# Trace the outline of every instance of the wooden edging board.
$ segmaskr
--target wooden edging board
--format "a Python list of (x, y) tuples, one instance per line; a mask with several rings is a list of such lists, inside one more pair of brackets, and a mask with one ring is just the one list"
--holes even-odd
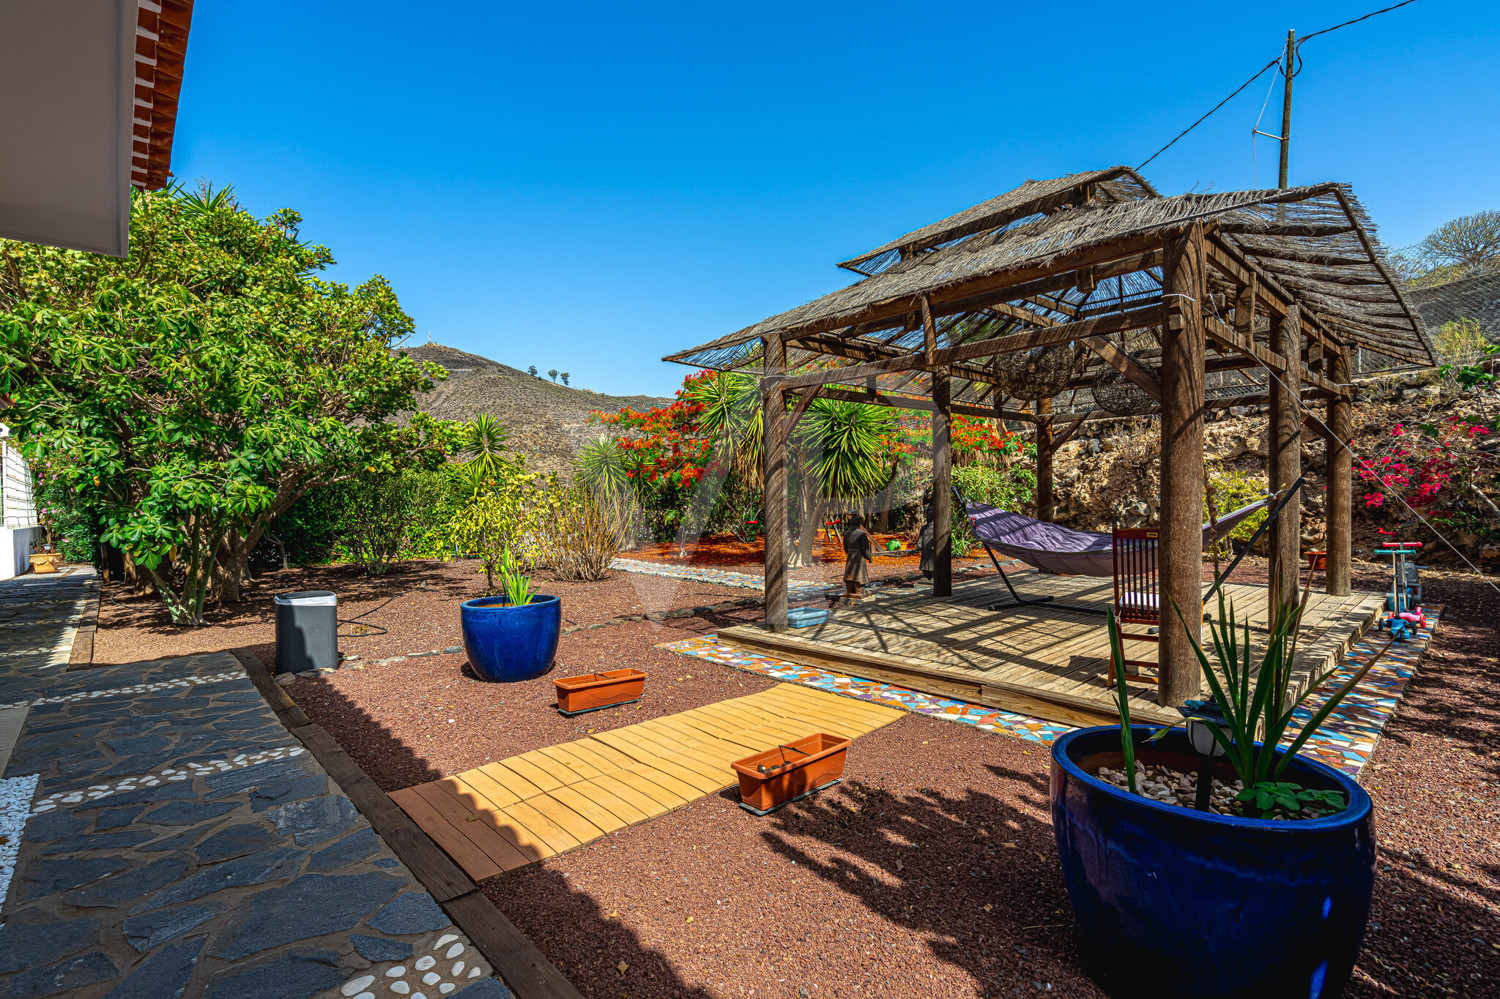
[(385, 794), (322, 727), (314, 724), (274, 680), (260, 658), (241, 649), (231, 653), (243, 664), (249, 677), (292, 735), (298, 738), (408, 868), (492, 965), (519, 999), (582, 999), (581, 993), (547, 960), (538, 948), (478, 890), (477, 885), (428, 837), (412, 819)]
[(96, 578), (93, 584), (89, 586), (84, 609), (70, 649), (69, 663), (64, 672), (70, 672), (86, 670), (92, 668), (94, 640), (97, 627), (100, 605), (101, 582)]

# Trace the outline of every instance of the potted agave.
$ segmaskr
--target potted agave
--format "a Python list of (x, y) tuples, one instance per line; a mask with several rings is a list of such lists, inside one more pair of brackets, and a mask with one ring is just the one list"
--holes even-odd
[(558, 596), (536, 594), (529, 577), (522, 573), (508, 551), (502, 557), (498, 574), (499, 592), (463, 602), (460, 609), (463, 644), (470, 666), (481, 679), (498, 682), (525, 681), (542, 675), (552, 669), (561, 632), (561, 602)]
[[(1232, 605), (1211, 624), (1213, 659), (1194, 642), (1212, 700), (1189, 703), (1189, 731), (1130, 726), (1119, 630), (1112, 616), (1108, 622), (1123, 725), (1074, 730), (1053, 744), (1050, 789), (1054, 829), (1063, 873), (1091, 970), (1111, 996), (1202, 997), (1339, 996), (1350, 977), (1368, 920), (1374, 876), (1375, 845), (1370, 797), (1357, 783), (1331, 767), (1297, 754), (1315, 730), (1369, 669), (1368, 662), (1337, 689), (1298, 731), (1292, 713), (1309, 695), (1291, 696), (1291, 676), (1306, 590), (1300, 606), (1278, 613), (1258, 670), (1252, 669), (1249, 623), (1237, 636)], [(1200, 771), (1204, 779), (1196, 796), (1186, 790)], [(1332, 673), (1314, 679), (1307, 691), (1320, 687)]]

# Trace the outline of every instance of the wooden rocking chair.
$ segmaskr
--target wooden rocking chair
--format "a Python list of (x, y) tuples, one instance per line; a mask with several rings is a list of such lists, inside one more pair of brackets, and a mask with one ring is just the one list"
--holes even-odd
[[(1121, 628), (1122, 646), (1124, 641), (1142, 641), (1158, 643), (1161, 624), (1161, 594), (1158, 561), (1160, 530), (1153, 528), (1116, 528), (1112, 530), (1114, 595), (1114, 615)], [(1157, 675), (1138, 672), (1142, 668), (1157, 670), (1158, 663), (1146, 660), (1125, 659), (1125, 679), (1141, 682), (1160, 683)], [(1144, 633), (1125, 633), (1124, 625), (1150, 626), (1151, 631)], [(1115, 686), (1116, 678), (1112, 667), (1108, 672), (1108, 687)]]

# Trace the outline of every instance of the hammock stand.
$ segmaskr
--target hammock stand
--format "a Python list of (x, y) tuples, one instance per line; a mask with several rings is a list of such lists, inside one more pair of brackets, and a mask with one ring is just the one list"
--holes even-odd
[[(953, 494), (969, 517), (976, 538), (984, 547), (1014, 602), (990, 605), (988, 611), (1052, 602), (1052, 596), (1027, 598), (1020, 595), (999, 562), (992, 544), (1013, 557), (1042, 570), (1114, 578), (1113, 611), (1120, 624), (1149, 626), (1149, 633), (1121, 633), (1122, 640), (1159, 642), (1161, 619), (1157, 528), (1116, 528), (1109, 534), (1077, 531), (969, 501), (955, 489)], [(1257, 529), (1247, 545), (1216, 580), (1204, 600), (1211, 598), (1306, 481), (1301, 477), (1277, 497), (1266, 519)], [(1205, 546), (1232, 530), (1247, 517), (1273, 501), (1267, 497), (1202, 526)], [(1155, 676), (1127, 671), (1126, 679), (1157, 683)], [(1069, 609), (1084, 613), (1108, 614), (1108, 609), (1069, 605)], [(1125, 666), (1157, 668), (1157, 663), (1141, 660), (1125, 660)], [(1115, 682), (1111, 670), (1109, 686)]]

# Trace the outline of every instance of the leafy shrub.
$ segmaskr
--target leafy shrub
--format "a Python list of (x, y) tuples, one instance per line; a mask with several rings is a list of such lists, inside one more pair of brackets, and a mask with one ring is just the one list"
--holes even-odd
[[(1220, 517), (1248, 505), (1266, 494), (1266, 482), (1262, 476), (1234, 469), (1226, 469), (1212, 463), (1207, 466), (1208, 489), (1203, 506), (1203, 522), (1207, 523), (1215, 517)], [(1228, 553), (1231, 540), (1248, 541), (1268, 516), (1268, 509), (1262, 508), (1244, 519), (1232, 530), (1218, 540), (1218, 553), (1222, 556)], [(1210, 511), (1210, 497), (1213, 505), (1212, 515)]]
[(564, 486), (554, 477), (549, 481), (545, 506), (537, 518), (535, 537), (539, 561), (552, 569), (563, 580), (595, 581), (604, 578), (613, 559), (620, 549), (619, 535), (607, 509), (597, 501), (588, 485), (580, 482)]
[(449, 491), (447, 477), (441, 472), (402, 471), (394, 474), (367, 473), (349, 481), (347, 495), (338, 523), (340, 543), (369, 576), (385, 575), (392, 563), (410, 554), (419, 525), (443, 502)]
[(526, 565), (535, 564), (537, 552), (533, 539), (538, 520), (544, 511), (538, 495), (539, 476), (525, 472), (521, 463), (504, 464), (497, 471), (497, 477), (487, 489), (470, 497), (457, 508), (442, 532), (445, 547), (455, 556), (468, 556), (480, 559), (487, 580), (486, 595), (497, 594), (496, 575), (508, 559), (519, 559)]
[[(1007, 510), (1017, 510), (1033, 500), (1036, 488), (1036, 478), (1034, 470), (1022, 467), (1004, 468), (981, 464), (971, 464), (952, 468), (952, 484), (966, 499)], [(952, 551), (955, 556), (965, 556), (978, 546), (969, 519), (955, 501), (952, 520)]]

